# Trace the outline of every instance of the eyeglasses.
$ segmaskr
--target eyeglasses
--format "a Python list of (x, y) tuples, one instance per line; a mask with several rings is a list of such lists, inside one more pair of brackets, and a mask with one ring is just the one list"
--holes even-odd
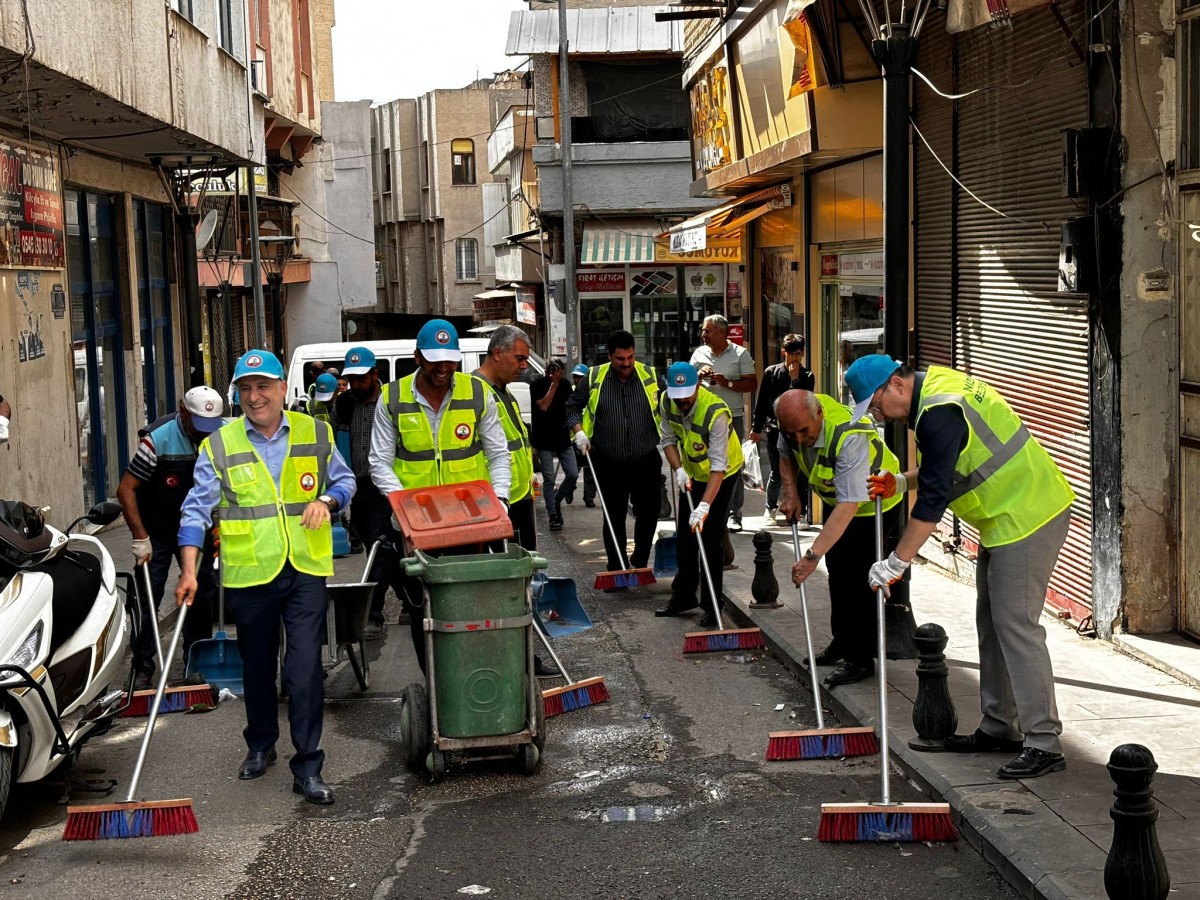
[(880, 411), (879, 406), (882, 401), (883, 397), (890, 389), (890, 378), (878, 393), (873, 399), (872, 403), (868, 406), (867, 411), (873, 414)]

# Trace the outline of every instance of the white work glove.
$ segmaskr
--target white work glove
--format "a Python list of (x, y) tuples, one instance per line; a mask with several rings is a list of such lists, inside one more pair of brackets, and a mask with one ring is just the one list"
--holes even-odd
[(687, 490), (690, 479), (685, 470), (681, 467), (673, 470), (674, 479), (675, 483), (679, 490), (683, 491)]
[(693, 532), (701, 532), (710, 508), (710, 504), (706, 501), (702, 501), (694, 509), (689, 518), (689, 526)]
[(132, 542), (132, 554), (137, 565), (143, 565), (149, 562), (152, 555), (152, 544), (148, 537), (143, 539), (134, 539)]
[(9, 418), (0, 415), (0, 445), (9, 441)]
[(875, 562), (869, 571), (869, 584), (873, 590), (882, 590), (885, 597), (890, 597), (890, 591), (889, 586), (900, 580), (911, 563), (899, 558), (893, 551), (887, 559)]
[(582, 429), (579, 432), (575, 433), (573, 440), (576, 448), (581, 452), (585, 454), (589, 452), (591, 444), (587, 436)]

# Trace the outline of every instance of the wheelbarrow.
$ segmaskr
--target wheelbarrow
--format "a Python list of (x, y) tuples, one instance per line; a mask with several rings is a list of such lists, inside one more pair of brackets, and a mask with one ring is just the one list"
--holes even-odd
[(373, 544), (365, 564), (361, 581), (356, 583), (327, 584), (329, 600), (326, 612), (326, 634), (323, 642), (326, 647), (326, 660), (329, 665), (336, 665), (340, 660), (340, 649), (344, 649), (360, 689), (365, 692), (370, 687), (370, 664), (366, 649), (365, 631), (376, 582), (367, 581), (375, 557), (382, 543), (382, 538)]

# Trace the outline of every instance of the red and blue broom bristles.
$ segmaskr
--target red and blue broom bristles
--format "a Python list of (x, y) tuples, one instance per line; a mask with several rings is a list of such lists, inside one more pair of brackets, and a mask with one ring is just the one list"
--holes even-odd
[(697, 632), (685, 634), (683, 653), (719, 652), (737, 650), (765, 649), (765, 642), (760, 629), (755, 628), (703, 632)]
[(594, 590), (610, 590), (618, 588), (627, 588), (657, 583), (652, 569), (646, 568), (631, 569), (599, 573), (595, 579)]
[(872, 728), (860, 728), (781, 732), (769, 733), (769, 740), (765, 758), (769, 761), (815, 759), (825, 758), (832, 759), (873, 755), (879, 752), (879, 744)]
[(602, 676), (578, 682), (565, 687), (548, 690), (543, 692), (545, 715), (549, 717), (606, 702), (611, 698)]
[[(197, 705), (214, 706), (218, 703), (216, 690), (211, 685), (192, 685), (178, 688), (170, 688), (165, 691), (159, 709), (160, 714), (186, 711)], [(127, 708), (121, 713), (119, 717), (135, 717), (148, 716), (156, 691), (151, 689), (134, 693)]]
[(144, 803), (132, 802), (89, 807), (69, 807), (62, 840), (104, 840), (146, 837), (158, 837), (197, 833), (199, 828), (190, 799)]
[(824, 842), (944, 842), (957, 840), (958, 835), (953, 823), (948, 804), (909, 804), (881, 805), (873, 810), (869, 805), (855, 804), (823, 804), (818, 839)]

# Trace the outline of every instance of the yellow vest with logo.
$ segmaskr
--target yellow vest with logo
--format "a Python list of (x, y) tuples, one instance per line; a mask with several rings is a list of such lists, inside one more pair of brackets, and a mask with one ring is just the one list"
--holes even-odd
[(983, 380), (946, 367), (931, 366), (925, 376), (913, 426), (915, 430), (927, 409), (949, 404), (961, 410), (968, 429), (968, 443), (958, 458), (952, 478), (949, 507), (955, 514), (979, 530), (983, 546), (998, 547), (1024, 539), (1069, 508), (1075, 494), (1047, 451), (1041, 446), (1000, 394)]
[[(590, 382), (588, 403), (582, 414), (582, 429), (590, 440), (593, 433), (594, 422), (602, 385), (612, 365), (607, 363), (591, 370), (589, 377)], [(659, 388), (654, 368), (644, 366), (639, 362), (635, 362), (635, 375), (640, 381), (645, 391), (654, 421), (657, 434), (661, 426), (659, 418)]]
[(249, 439), (244, 418), (239, 418), (210, 435), (203, 443), (221, 485), (220, 520), (222, 580), (227, 587), (241, 588), (270, 583), (288, 562), (298, 571), (317, 576), (333, 575), (331, 527), (329, 523), (316, 530), (301, 526), (303, 511), (325, 491), (327, 474), (334, 450), (331, 427), (299, 412), (284, 412), (289, 427), (288, 452), (281, 471), (278, 490), (271, 473)]
[(393, 471), (405, 489), (475, 481), (489, 481), (490, 477), (479, 428), (486, 406), (485, 384), (471, 375), (455, 372), (450, 395), (445, 403), (436, 444), (428, 418), (416, 400), (414, 386), (416, 372), (383, 387), (381, 402), (385, 404), (396, 432), (396, 444)]
[(319, 422), (330, 423), (331, 419), (330, 407), (333, 401), (318, 401), (314, 399), (309, 401), (309, 407), (312, 418)]
[(712, 426), (718, 416), (724, 415), (727, 419), (728, 431), (726, 478), (736, 475), (742, 469), (744, 461), (741, 444), (732, 426), (732, 413), (725, 401), (701, 385), (698, 390), (690, 421), (685, 419), (669, 396), (664, 395), (662, 399), (662, 415), (678, 439), (678, 447), (683, 468), (691, 479), (706, 483), (710, 478), (710, 462), (708, 454)]
[(532, 491), (533, 465), (532, 448), (528, 432), (520, 414), (519, 408), (515, 400), (506, 388), (502, 389), (494, 387), (484, 379), (480, 379), (495, 392), (498, 402), (498, 411), (510, 454), (512, 475), (509, 500), (514, 503), (530, 495)]
[[(870, 449), (870, 471), (885, 470), (895, 473), (900, 471), (897, 458), (880, 437), (874, 424), (868, 416), (852, 422), (852, 410), (831, 397), (823, 394), (815, 394), (823, 410), (824, 445), (819, 448), (800, 447), (787, 438), (797, 465), (807, 478), (812, 489), (824, 503), (834, 506), (838, 503), (835, 484), (836, 463), (845, 442), (852, 434), (861, 434), (867, 438)], [(855, 513), (856, 517), (874, 515), (874, 502), (869, 500), (859, 504)], [(883, 501), (883, 510), (890, 510), (905, 499), (898, 494)]]

